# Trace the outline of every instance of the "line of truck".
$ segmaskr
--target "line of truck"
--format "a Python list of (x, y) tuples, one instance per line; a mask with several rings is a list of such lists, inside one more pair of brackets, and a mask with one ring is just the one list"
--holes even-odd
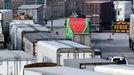
[[(20, 21), (22, 22), (15, 20), (17, 21), (11, 22), (9, 26), (5, 26), (9, 28), (9, 32), (8, 30), (7, 33), (3, 33), (4, 35), (8, 34), (9, 36), (9, 44), (11, 45), (10, 48), (16, 50), (23, 50), (26, 52), (35, 56), (37, 60), (35, 61), (38, 62), (55, 63), (59, 65), (64, 65), (65, 62), (64, 59), (83, 59), (83, 60), (92, 58), (94, 53), (92, 49), (88, 46), (71, 41), (66, 39), (67, 38), (62, 38), (58, 35), (52, 32), (47, 28), (44, 26), (37, 24), (29, 23)], [(65, 73), (68, 74), (73, 73), (78, 75), (78, 74), (82, 75), (83, 74), (88, 74), (88, 73), (96, 75), (102, 75), (98, 73), (87, 71), (75, 69), (70, 68), (66, 67), (58, 67), (46, 68), (48, 67), (40, 68), (27, 68), (23, 67), (25, 68), (21, 70), (24, 70), (23, 73), (22, 72), (20, 73), (26, 75), (30, 73), (31, 72), (24, 72), (26, 71), (40, 72), (41, 75), (42, 74), (55, 74), (55, 73), (60, 75)], [(95, 67), (94, 70), (94, 71), (99, 72), (97, 71), (101, 72), (101, 68), (100, 70), (96, 69), (98, 70), (95, 69), (99, 67)], [(104, 64), (105, 62), (100, 62), (96, 61), (94, 61), (99, 63), (97, 64)], [(106, 74), (102, 74), (103, 75), (107, 75), (111, 74), (114, 75), (110, 72), (109, 72)], [(108, 62), (106, 61), (106, 64), (109, 63), (111, 64), (113, 62)], [(97, 63), (90, 63), (92, 64), (96, 66)], [(128, 68), (125, 68), (125, 70), (127, 70), (128, 72)], [(86, 37), (89, 34), (85, 34)], [(78, 73), (74, 71), (78, 71), (80, 73)], [(80, 43), (81, 41), (81, 39), (79, 39)], [(119, 70), (116, 74), (120, 72)], [(39, 74), (39, 73), (36, 73), (35, 75)], [(124, 75), (130, 74), (126, 72), (127, 74)], [(7, 41), (8, 42), (6, 38), (5, 41)], [(112, 70), (111, 68), (108, 70)], [(64, 70), (68, 70), (67, 72)], [(8, 38), (7, 36), (4, 37)], [(10, 73), (11, 75), (13, 74), (11, 73)], [(33, 74), (35, 73), (32, 73), (30, 74)], [(85, 29), (86, 31), (86, 26)], [(73, 32), (72, 35), (74, 34)], [(120, 69), (123, 70), (124, 70), (124, 69)], [(4, 23), (3, 25), (5, 25)], [(81, 36), (79, 37), (81, 38)], [(72, 38), (74, 38), (73, 36)], [(91, 61), (93, 61), (92, 59)], [(116, 68), (115, 66), (114, 68)], [(103, 72), (105, 73), (107, 72)], [(71, 72), (68, 72), (69, 71)], [(130, 72), (131, 74), (131, 71)]]

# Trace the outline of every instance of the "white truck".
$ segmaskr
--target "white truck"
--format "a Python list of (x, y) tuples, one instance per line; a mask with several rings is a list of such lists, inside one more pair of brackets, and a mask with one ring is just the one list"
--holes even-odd
[(125, 21), (129, 22), (130, 16), (131, 13), (132, 15), (132, 11), (131, 6), (132, 6), (131, 1), (117, 1), (119, 0), (112, 2), (114, 3), (115, 13), (115, 20), (118, 21), (124, 21), (127, 22)]
[(133, 51), (134, 49), (134, 14), (131, 14), (130, 19), (130, 25), (129, 32), (130, 30), (129, 35), (129, 46)]
[(10, 50), (1, 50), (0, 53), (0, 75), (19, 75), (19, 73), (22, 67), (23, 68), (25, 65), (30, 64), (31, 64), (35, 62), (34, 56), (26, 53), (20, 50), (15, 51), (14, 49), (14, 51), (12, 50), (8, 51)]
[(75, 42), (67, 40), (49, 40), (51, 41), (47, 40), (49, 41), (38, 41), (36, 45), (37, 53), (37, 62), (48, 62), (57, 63), (59, 65), (63, 65), (64, 61), (64, 59), (82, 59), (91, 58), (93, 53), (92, 49), (89, 47)]
[(18, 50), (22, 50), (23, 46), (23, 40), (22, 39), (25, 34), (26, 33), (39, 32), (47, 32), (51, 31), (47, 28), (38, 24), (27, 24), (23, 23), (25, 24), (21, 23), (23, 24), (17, 23), (18, 24), (11, 23), (10, 26), (10, 35), (12, 46), (13, 49)]
[(42, 63), (42, 66), (38, 67), (40, 66), (36, 66), (40, 64), (33, 64), (28, 66), (27, 64), (27, 67), (24, 67), (23, 71), (20, 72), (20, 75), (111, 75), (109, 74), (99, 73), (91, 71), (89, 71), (78, 69), (68, 67), (62, 66), (55, 66), (51, 64), (46, 64), (44, 63), (45, 66), (44, 67)]
[(134, 75), (134, 66), (130, 65), (103, 65), (99, 66), (96, 66), (94, 69), (95, 72), (106, 73), (104, 74), (118, 75)]
[(27, 33), (23, 33), (24, 36), (22, 38), (23, 45), (23, 49), (28, 53), (35, 55), (37, 54), (36, 45), (38, 41), (47, 40), (63, 40), (66, 38), (62, 38), (56, 34), (49, 32), (31, 32), (33, 33), (28, 32)]

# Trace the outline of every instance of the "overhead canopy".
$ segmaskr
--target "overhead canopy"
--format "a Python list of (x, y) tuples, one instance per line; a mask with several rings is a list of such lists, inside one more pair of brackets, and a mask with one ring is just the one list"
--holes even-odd
[(35, 67), (37, 68), (25, 68), (25, 72), (26, 70), (29, 71), (36, 72), (44, 74), (49, 74), (52, 75), (50, 74), (55, 75), (110, 75), (108, 74), (99, 73), (95, 72), (89, 71), (78, 69), (66, 67), (37, 67), (39, 68)]
[(0, 59), (1, 61), (5, 61), (10, 60), (8, 61), (17, 60), (34, 60), (34, 56), (27, 53), (23, 51), (17, 50), (13, 50), (15, 51), (11, 50), (10, 51), (8, 50), (4, 50), (0, 51)]
[(52, 41), (40, 41), (36, 44), (46, 47), (44, 48), (52, 49), (56, 51), (60, 50), (64, 49), (63, 50), (67, 49), (68, 50), (76, 50), (74, 49), (79, 50), (84, 50), (82, 51), (87, 50), (85, 51), (90, 50), (92, 51), (90, 47), (77, 43), (72, 41), (66, 40), (54, 40)]

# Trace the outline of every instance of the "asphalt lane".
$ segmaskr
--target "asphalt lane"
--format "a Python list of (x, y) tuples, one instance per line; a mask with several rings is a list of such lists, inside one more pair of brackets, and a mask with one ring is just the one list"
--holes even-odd
[(112, 33), (92, 33), (91, 37), (92, 39), (92, 46), (91, 44), (92, 48), (97, 48), (101, 50), (102, 52), (103, 58), (105, 58), (111, 56), (123, 56), (127, 58), (129, 63), (130, 64), (134, 64), (134, 51), (133, 51), (129, 48), (129, 44), (128, 40), (129, 36), (128, 33), (115, 33), (113, 36)]

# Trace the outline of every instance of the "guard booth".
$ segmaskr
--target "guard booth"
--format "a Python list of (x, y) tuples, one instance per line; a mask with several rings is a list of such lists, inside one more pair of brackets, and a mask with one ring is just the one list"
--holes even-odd
[(90, 46), (90, 37), (89, 33), (91, 32), (90, 29), (89, 24), (89, 20), (85, 18), (81, 18), (69, 17), (71, 18), (67, 18), (65, 23), (66, 29), (66, 38), (69, 39), (73, 40), (74, 41), (85, 45)]
[(44, 24), (44, 20), (43, 9), (43, 5), (23, 5), (19, 7), (18, 8), (17, 13), (18, 13), (15, 17), (16, 20), (24, 20), (29, 21), (27, 20), (32, 21), (34, 22), (32, 23), (43, 25)]

